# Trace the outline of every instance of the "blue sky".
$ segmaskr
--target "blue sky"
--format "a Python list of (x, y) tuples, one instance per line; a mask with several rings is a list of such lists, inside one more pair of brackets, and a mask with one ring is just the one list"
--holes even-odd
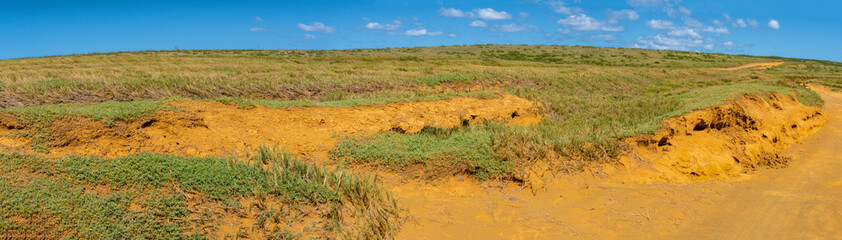
[(545, 44), (648, 48), (737, 54), (766, 55), (842, 61), (842, 49), (838, 46), (842, 37), (842, 1), (724, 0), (626, 0), (610, 1), (576, 0), (401, 1), (391, 0), (336, 1), (326, 0), (248, 1), (196, 0), (192, 1), (126, 0), (104, 1), (85, 0), (75, 1), (45, 0), (0, 0), (0, 59), (99, 52), (146, 50), (198, 49), (343, 49), (477, 44)]

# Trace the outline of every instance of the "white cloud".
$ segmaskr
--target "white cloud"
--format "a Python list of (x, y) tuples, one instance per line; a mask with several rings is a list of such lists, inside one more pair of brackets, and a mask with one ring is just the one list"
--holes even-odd
[(680, 3), (680, 0), (627, 0), (627, 2), (630, 6), (637, 7), (643, 7), (660, 9), (667, 13), (669, 17), (677, 17), (682, 16), (689, 17), (692, 12), (688, 9), (682, 6), (675, 7), (675, 5)]
[(476, 12), (479, 18), (485, 20), (502, 20), (511, 19), (512, 15), (504, 11), (495, 11), (494, 9), (490, 8), (483, 8), (481, 9), (475, 9), (474, 12)]
[(690, 16), (692, 13), (691, 11), (683, 6), (679, 6), (677, 10), (686, 16)]
[[(759, 26), (759, 24), (757, 20), (753, 19), (745, 18), (747, 19), (739, 18), (735, 18), (731, 24), (732, 27), (739, 28), (746, 28), (750, 26), (750, 27), (755, 28)], [(718, 25), (722, 25), (733, 20), (731, 18), (728, 14), (723, 14), (726, 19), (723, 23), (723, 21), (716, 20), (715, 19), (714, 24)], [(722, 24), (717, 24), (720, 23)]]
[(697, 39), (702, 37), (696, 30), (684, 27), (684, 28), (674, 30), (667, 33), (669, 36), (673, 37), (692, 38)]
[(447, 36), (451, 38), (453, 38), (457, 37), (457, 34), (452, 33), (447, 35)]
[(508, 32), (522, 32), (539, 31), (539, 29), (537, 26), (528, 24), (519, 24), (511, 23), (513, 24), (509, 24), (497, 26), (496, 25), (494, 29), (492, 29), (493, 31)]
[(411, 30), (407, 30), (404, 34), (404, 35), (409, 36), (422, 36), (427, 35), (427, 30), (425, 29), (413, 29)]
[(267, 29), (258, 27), (255, 27), (248, 29), (253, 32), (263, 32), (268, 31)]
[(469, 26), (474, 27), (480, 27), (484, 28), (488, 26), (488, 24), (480, 20), (475, 20), (470, 23)]
[(719, 25), (720, 26), (724, 24), (721, 20), (716, 19), (711, 22), (715, 25)]
[(465, 12), (461, 10), (453, 8), (443, 8), (443, 7), (438, 10), (439, 15), (441, 16), (457, 18), (474, 18), (475, 14), (471, 12)]
[(661, 50), (673, 50), (688, 51), (692, 49), (696, 49), (701, 48), (708, 50), (713, 50), (713, 43), (706, 43), (703, 39), (681, 38), (670, 37), (658, 34), (660, 35), (638, 38), (638, 43), (634, 46), (638, 47), (651, 48)]
[(322, 37), (314, 35), (309, 34), (305, 34), (304, 37), (306, 39), (321, 39)]
[(570, 7), (564, 6), (567, 4), (566, 3), (559, 1), (547, 1), (543, 3), (553, 11), (557, 13), (562, 14), (571, 15), (576, 14), (582, 11), (580, 8)]
[(716, 28), (709, 26), (706, 27), (701, 30), (704, 32), (706, 32), (718, 34), (722, 34), (726, 35), (730, 34), (730, 30), (729, 32), (728, 28), (722, 27), (718, 27)]
[[(491, 8), (478, 8), (473, 10), (473, 12), (467, 12), (459, 9), (451, 8), (443, 8), (443, 7), (438, 10), (438, 14), (441, 16), (456, 18), (467, 18), (472, 19), (479, 18), (485, 20), (501, 20), (512, 19), (512, 15), (504, 11), (497, 11)], [(528, 13), (520, 12), (520, 17), (524, 19), (529, 16)]]
[(747, 24), (754, 28), (758, 27), (759, 25), (758, 21), (753, 19), (746, 19)]
[(774, 19), (770, 20), (767, 25), (769, 26), (768, 27), (775, 30), (779, 30), (780, 29), (780, 25), (778, 21)]
[(403, 26), (401, 21), (399, 19), (395, 19), (392, 23), (383, 24), (376, 22), (371, 22), (366, 24), (364, 28), (371, 30), (384, 30), (391, 31), (400, 29)]
[(713, 41), (698, 38), (682, 37), (677, 37), (661, 34), (656, 35), (651, 35), (638, 38), (634, 47), (639, 48), (646, 48), (662, 50), (676, 50), (687, 51), (700, 48), (707, 50), (712, 50), (714, 46)]
[(734, 27), (745, 28), (748, 26), (746, 22), (741, 18), (737, 18), (735, 22), (732, 23), (733, 28)]
[(577, 15), (572, 15), (567, 18), (561, 19), (557, 21), (557, 23), (575, 30), (582, 31), (622, 31), (624, 28), (621, 26), (614, 26), (605, 22), (600, 21), (596, 19), (590, 17), (584, 14), (579, 14)]
[(657, 8), (662, 7), (668, 4), (668, 0), (627, 0), (627, 3), (632, 6), (637, 7), (644, 7)]
[[(718, 43), (715, 39), (703, 37), (697, 30), (690, 28), (685, 27), (668, 32), (655, 35), (651, 35), (638, 38), (634, 47), (641, 48), (646, 48), (664, 50), (679, 50), (684, 51), (713, 50)], [(732, 42), (727, 42), (720, 44), (727, 48), (732, 48), (737, 45)], [(722, 32), (727, 31), (727, 29), (723, 28), (722, 29), (710, 27), (712, 29), (703, 29), (703, 31), (710, 30)]]
[(519, 20), (525, 20), (530, 17), (530, 14), (525, 12), (519, 12)]
[(255, 17), (255, 21), (259, 23), (264, 21), (261, 17), (257, 16)]
[(733, 41), (727, 41), (722, 43), (721, 44), (721, 45), (725, 50), (730, 51), (739, 51), (739, 49), (748, 47), (746, 45), (734, 43)]
[(626, 9), (622, 10), (616, 11), (611, 10), (607, 10), (607, 15), (606, 13), (607, 21), (610, 23), (616, 23), (621, 20), (629, 20), (634, 21), (639, 19), (639, 14), (636, 12), (632, 10)]
[(333, 27), (327, 26), (320, 22), (314, 22), (310, 24), (312, 25), (308, 25), (301, 23), (298, 24), (298, 28), (304, 31), (311, 32), (312, 32), (335, 33), (336, 31)]
[(443, 34), (442, 32), (438, 31), (432, 32), (428, 32), (428, 30), (424, 28), (419, 28), (421, 29), (413, 29), (409, 30), (399, 35), (412, 36), (438, 36)]
[(656, 20), (654, 19), (647, 22), (646, 25), (648, 28), (653, 29), (659, 30), (660, 29), (675, 29), (676, 27), (674, 23), (670, 21), (666, 20)]
[(704, 24), (701, 22), (693, 18), (689, 17), (684, 17), (683, 19), (684, 25), (689, 27), (698, 28), (704, 27)]

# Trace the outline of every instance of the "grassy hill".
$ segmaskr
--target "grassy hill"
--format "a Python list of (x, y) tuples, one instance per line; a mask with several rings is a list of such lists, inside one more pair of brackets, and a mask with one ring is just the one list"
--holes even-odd
[[(626, 49), (556, 46), (514, 46), (477, 45), (448, 47), (344, 50), (339, 51), (267, 50), (249, 50), (130, 52), (63, 56), (6, 60), (0, 64), (0, 107), (24, 106), (46, 104), (167, 99), (172, 97), (201, 98), (233, 97), (257, 99), (329, 101), (351, 98), (363, 98), (417, 94), (431, 94), (429, 89), (418, 89), (419, 85), (450, 87), (466, 83), (484, 85), (531, 85), (562, 81), (587, 81), (608, 79), (629, 80), (631, 85), (646, 80), (643, 84), (651, 84), (660, 79), (700, 79), (690, 69), (734, 66), (749, 62), (778, 61), (782, 59), (716, 54)], [(827, 62), (806, 61), (807, 67), (803, 72), (838, 66)], [(723, 80), (738, 81), (746, 75), (729, 74), (708, 75), (708, 80)]]
[[(47, 153), (52, 137), (49, 126), (58, 119), (82, 116), (109, 123), (130, 122), (158, 111), (179, 111), (165, 102), (179, 100), (234, 102), (241, 106), (260, 105), (276, 108), (295, 106), (359, 106), (402, 101), (431, 100), (460, 96), (487, 97), (506, 92), (541, 105), (543, 121), (532, 126), (511, 126), (494, 122), (451, 129), (427, 128), (416, 134), (385, 132), (370, 136), (345, 136), (329, 153), (335, 163), (381, 166), (400, 172), (419, 165), (435, 176), (469, 172), (479, 179), (519, 179), (524, 168), (538, 161), (551, 161), (559, 172), (576, 171), (591, 163), (610, 163), (626, 150), (621, 138), (656, 130), (663, 119), (713, 105), (738, 95), (777, 92), (791, 94), (807, 105), (821, 106), (821, 99), (801, 84), (816, 83), (842, 89), (842, 64), (824, 61), (668, 51), (560, 46), (475, 45), (470, 46), (322, 51), (286, 50), (200, 50), (111, 53), (0, 60), (0, 111), (17, 120), (33, 139), (29, 144), (36, 152)], [(95, 157), (44, 158), (31, 154), (2, 155), (4, 175), (0, 176), (1, 187), (0, 194), (5, 199), (42, 199), (40, 203), (3, 201), (0, 205), (0, 229), (26, 229), (27, 225), (15, 219), (37, 216), (44, 221), (54, 221), (55, 236), (85, 237), (97, 232), (72, 222), (85, 217), (44, 205), (60, 204), (45, 196), (69, 196), (67, 201), (82, 204), (65, 193), (104, 183), (117, 195), (84, 195), (101, 202), (85, 206), (93, 211), (123, 211), (141, 202), (149, 206), (127, 219), (117, 219), (110, 222), (84, 222), (112, 234), (132, 232), (132, 218), (177, 225), (172, 231), (155, 233), (164, 238), (186, 233), (204, 234), (192, 223), (171, 221), (184, 218), (187, 200), (173, 189), (188, 189), (231, 208), (244, 208), (232, 203), (243, 197), (255, 197), (278, 186), (264, 186), (259, 183), (272, 173), (269, 161), (260, 166), (236, 166), (224, 169), (212, 164), (175, 165), (195, 174), (155, 178), (154, 189), (169, 198), (153, 199), (135, 189), (150, 186), (144, 179), (122, 180), (120, 175), (91, 179), (86, 169), (75, 167), (74, 162), (103, 162)], [(311, 176), (268, 195), (287, 204), (323, 206), (325, 219), (337, 219), (335, 209), (345, 203), (357, 204), (362, 219), (374, 219), (362, 225), (334, 224), (324, 235), (384, 236), (396, 228), (382, 223), (399, 217), (394, 208), (372, 208), (353, 196), (365, 191), (341, 189)], [(210, 162), (223, 160), (187, 159), (174, 156), (142, 155), (114, 160), (121, 174), (134, 175), (133, 171), (151, 171), (118, 164), (125, 162)], [(249, 172), (249, 181), (233, 184), (199, 185), (191, 179), (205, 177), (198, 173), (211, 169), (225, 176)], [(786, 62), (768, 69), (715, 70), (710, 68), (732, 67), (748, 62)], [(354, 180), (372, 192), (385, 192), (376, 180)], [(293, 197), (298, 191), (314, 191), (329, 197), (314, 199)], [(294, 237), (289, 227), (267, 232), (265, 236)], [(254, 191), (223, 189), (223, 185), (259, 188)], [(366, 201), (390, 202), (388, 197), (377, 195)], [(121, 223), (120, 228), (102, 226)], [(23, 176), (38, 176), (23, 182)], [(157, 215), (147, 211), (169, 211)], [(219, 191), (236, 193), (214, 195)]]

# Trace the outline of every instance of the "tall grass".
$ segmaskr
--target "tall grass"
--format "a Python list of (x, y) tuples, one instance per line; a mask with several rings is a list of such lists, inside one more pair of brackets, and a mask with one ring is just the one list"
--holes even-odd
[[(327, 209), (350, 209), (354, 214), (350, 216), (324, 214), (323, 219), (339, 223), (327, 236), (365, 236), (376, 239), (391, 236), (399, 224), (399, 208), (395, 201), (376, 179), (356, 175), (344, 170), (329, 169), (304, 162), (288, 154), (262, 147), (253, 157), (253, 164), (228, 159), (210, 158), (185, 158), (166, 155), (139, 154), (113, 159), (73, 156), (52, 160), (32, 155), (0, 154), (0, 187), (0, 220), (0, 229), (18, 233), (35, 232), (51, 238), (198, 238), (209, 237), (196, 222), (213, 222), (190, 213), (201, 210), (189, 207), (189, 196), (198, 196), (218, 203), (227, 208), (248, 208), (240, 205), (239, 198), (277, 199), (289, 206), (320, 206)], [(281, 228), (260, 230), (267, 236), (289, 234), (290, 228), (281, 224), (292, 216), (266, 217), (272, 214), (282, 213), (284, 209), (264, 209), (258, 226), (246, 226), (259, 229), (270, 221)], [(50, 224), (40, 225), (18, 219), (39, 219)]]
[[(550, 85), (538, 90), (530, 88), (514, 89), (511, 93), (543, 103), (547, 117), (541, 123), (527, 127), (512, 127), (499, 124), (489, 124), (452, 130), (423, 131), (418, 134), (403, 134), (387, 132), (373, 136), (351, 137), (343, 138), (331, 153), (333, 158), (354, 163), (362, 162), (389, 166), (393, 169), (400, 171), (414, 165), (423, 165), (429, 174), (465, 172), (475, 174), (479, 179), (500, 178), (518, 178), (524, 176), (518, 172), (534, 162), (544, 160), (558, 167), (553, 171), (576, 171), (589, 164), (610, 162), (626, 151), (629, 147), (620, 139), (643, 133), (650, 133), (661, 127), (660, 122), (667, 118), (721, 103), (740, 95), (765, 94), (771, 92), (784, 93), (798, 98), (806, 105), (821, 106), (821, 100), (815, 93), (801, 86), (769, 83), (707, 84), (701, 87), (686, 81), (656, 92), (646, 89), (653, 87), (647, 83), (633, 83), (641, 86), (627, 85), (628, 92), (612, 92), (609, 86), (602, 86), (591, 89), (585, 96), (560, 95), (561, 89), (552, 89)], [(566, 85), (554, 85), (560, 88), (570, 88)], [(628, 95), (637, 92), (641, 95)]]
[[(344, 138), (331, 154), (335, 159), (387, 165), (397, 170), (420, 165), (431, 171), (474, 173), (484, 179), (510, 175), (524, 163), (553, 158), (574, 169), (589, 162), (610, 161), (625, 149), (619, 138), (656, 130), (663, 119), (716, 104), (740, 94), (763, 94), (767, 92), (794, 94), (805, 104), (819, 106), (821, 101), (816, 94), (799, 85), (814, 82), (836, 87), (842, 77), (842, 64), (808, 60), (649, 50), (558, 46), (474, 45), (424, 48), (366, 49), (331, 51), (273, 51), (251, 50), (130, 52), (7, 60), (0, 61), (1, 103), (11, 106), (61, 102), (136, 101), (127, 103), (108, 102), (91, 105), (49, 105), (3, 109), (23, 119), (42, 119), (45, 123), (61, 117), (82, 115), (106, 121), (129, 120), (157, 110), (167, 110), (160, 102), (171, 97), (232, 102), (244, 107), (261, 104), (270, 107), (347, 107), (402, 101), (433, 100), (456, 96), (486, 97), (505, 92), (540, 103), (544, 110), (542, 123), (524, 128), (492, 124), (453, 130), (426, 131), (419, 134), (384, 133), (373, 136)], [(751, 69), (720, 71), (703, 68), (733, 66), (750, 62), (783, 61), (789, 62), (767, 70)], [(41, 137), (36, 143), (49, 142), (49, 137)]]
[(282, 100), (314, 100), (331, 99), (339, 93), (349, 96), (391, 90), (405, 90), (423, 86), (472, 83), (496, 83), (517, 81), (534, 74), (547, 75), (557, 73), (559, 68), (586, 66), (590, 69), (677, 69), (731, 66), (754, 61), (778, 61), (766, 58), (701, 53), (561, 46), (476, 45), (426, 48), (370, 49), (326, 51), (279, 51), (257, 50), (184, 51), (130, 52), (0, 60), (0, 107), (22, 106), (78, 102), (84, 103), (114, 101), (155, 100), (177, 97), (200, 99), (223, 97)]

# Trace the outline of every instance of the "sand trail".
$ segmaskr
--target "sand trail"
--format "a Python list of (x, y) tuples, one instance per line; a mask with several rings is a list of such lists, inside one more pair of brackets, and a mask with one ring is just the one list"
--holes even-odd
[(761, 171), (750, 167), (763, 165), (764, 156), (773, 155), (814, 132), (826, 121), (818, 109), (802, 105), (791, 97), (784, 95), (770, 95), (765, 97), (745, 97), (724, 105), (717, 106), (667, 120), (664, 128), (657, 134), (639, 136), (630, 140), (642, 144), (636, 147), (635, 160), (625, 156), (620, 165), (609, 165), (591, 169), (585, 172), (554, 179), (536, 194), (512, 183), (501, 190), (487, 184), (477, 184), (468, 179), (455, 177), (434, 185), (412, 182), (394, 187), (392, 192), (410, 212), (410, 217), (397, 239), (659, 239), (684, 232), (688, 223), (717, 210), (716, 206), (731, 200), (721, 195), (734, 187), (752, 179), (753, 174), (744, 174), (745, 170)]
[(828, 121), (825, 126), (810, 138), (788, 149), (784, 154), (793, 157), (791, 166), (730, 187), (722, 192), (722, 198), (726, 200), (712, 207), (712, 211), (687, 224), (674, 235), (678, 238), (709, 239), (842, 239), (842, 183), (842, 125), (842, 94), (817, 86), (811, 87), (824, 98)]
[(751, 68), (763, 69), (767, 69), (776, 66), (783, 64), (785, 62), (764, 62), (760, 63), (751, 63), (732, 67), (722, 68), (711, 68), (709, 69), (716, 70), (737, 70)]

